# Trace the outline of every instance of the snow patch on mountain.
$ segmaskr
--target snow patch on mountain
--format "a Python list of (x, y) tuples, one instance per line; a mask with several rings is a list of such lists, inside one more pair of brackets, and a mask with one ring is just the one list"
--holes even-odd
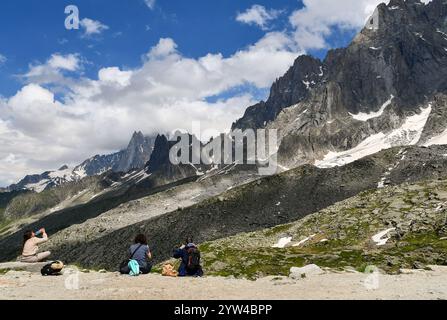
[(47, 179), (40, 181), (37, 183), (35, 183), (27, 184), (24, 189), (30, 190), (35, 192), (38, 193), (39, 193), (45, 190), (48, 185), (51, 181)]
[(284, 237), (280, 239), (279, 239), (277, 243), (276, 244), (271, 247), (273, 248), (283, 248), (287, 245), (292, 241), (292, 237)]
[(378, 152), (382, 150), (397, 146), (414, 145), (418, 143), (421, 137), (422, 133), (432, 109), (431, 103), (426, 109), (421, 109), (421, 113), (413, 116), (409, 116), (401, 127), (386, 134), (382, 132), (373, 135), (367, 138), (354, 148), (346, 151), (338, 152), (331, 151), (321, 160), (317, 160), (315, 163), (316, 166), (322, 168), (327, 168), (344, 165), (355, 161), (364, 157)]
[(444, 132), (437, 136), (431, 138), (425, 145), (425, 146), (438, 145), (443, 145), (447, 144), (447, 128)]
[(390, 232), (395, 230), (395, 228), (391, 228), (386, 230), (385, 230), (373, 236), (372, 237), (372, 241), (374, 241), (375, 242), (377, 246), (382, 246), (386, 244), (390, 238), (385, 236), (389, 235), (387, 234)]
[(312, 239), (316, 236), (316, 234), (312, 234), (314, 235), (311, 235), (302, 240), (297, 243), (292, 246), (294, 247), (298, 247), (302, 245)]
[(74, 172), (70, 169), (68, 168), (64, 168), (66, 169), (55, 171), (53, 171), (49, 173), (49, 177), (53, 179), (63, 179), (69, 181), (73, 180), (74, 176), (75, 176)]
[(355, 114), (349, 113), (354, 119), (365, 122), (369, 120), (370, 119), (380, 117), (388, 106), (389, 106), (394, 98), (394, 97), (395, 96), (391, 95), (390, 99), (385, 102), (377, 112), (365, 113), (361, 113)]

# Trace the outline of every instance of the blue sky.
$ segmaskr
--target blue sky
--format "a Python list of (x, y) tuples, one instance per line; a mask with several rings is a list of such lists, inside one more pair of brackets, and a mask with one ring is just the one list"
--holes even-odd
[[(0, 53), (8, 58), (0, 73), (0, 94), (7, 96), (14, 94), (22, 84), (15, 75), (25, 73), (30, 63), (44, 61), (52, 54), (56, 52), (63, 54), (74, 53), (81, 53), (91, 64), (84, 70), (87, 76), (94, 77), (100, 68), (111, 65), (132, 68), (141, 65), (141, 55), (146, 52), (163, 37), (174, 38), (184, 57), (198, 57), (211, 53), (221, 53), (226, 56), (258, 40), (264, 34), (263, 30), (236, 21), (237, 12), (242, 12), (254, 4), (258, 4), (285, 11), (270, 28), (284, 30), (288, 17), (287, 12), (291, 12), (301, 6), (297, 0), (247, 1), (221, 0), (217, 1), (201, 0), (190, 1), (176, 0), (159, 0), (151, 11), (146, 5), (144, 0), (85, 0), (81, 1), (49, 0), (42, 1), (16, 0), (14, 1), (2, 1), (0, 13), (1, 26), (0, 31)], [(109, 29), (101, 34), (90, 38), (82, 38), (82, 31), (68, 30), (64, 29), (65, 7), (71, 4), (77, 5), (80, 11), (80, 18), (87, 17), (107, 25)]]
[[(42, 1), (20, 0), (4, 0), (0, 4), (0, 118), (0, 186), (12, 183), (25, 175), (57, 168), (64, 164), (74, 166), (92, 155), (112, 152), (125, 147), (134, 130), (140, 130), (147, 134), (165, 133), (178, 129), (189, 130), (193, 121), (199, 121), (202, 128), (219, 132), (226, 131), (236, 119), (242, 115), (247, 107), (267, 97), (272, 82), (286, 72), (298, 55), (308, 53), (323, 58), (328, 49), (346, 45), (361, 28), (380, 0), (214, 0), (93, 0), (48, 0)], [(80, 12), (81, 26), (80, 30), (67, 30), (64, 25), (66, 5), (76, 5)]]

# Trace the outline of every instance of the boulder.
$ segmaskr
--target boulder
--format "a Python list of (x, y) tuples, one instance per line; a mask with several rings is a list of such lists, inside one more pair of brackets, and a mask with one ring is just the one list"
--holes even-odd
[(292, 267), (290, 270), (290, 275), (288, 276), (294, 279), (301, 279), (301, 278), (310, 276), (315, 275), (320, 275), (325, 273), (320, 267), (314, 264), (310, 264), (300, 268), (296, 267)]

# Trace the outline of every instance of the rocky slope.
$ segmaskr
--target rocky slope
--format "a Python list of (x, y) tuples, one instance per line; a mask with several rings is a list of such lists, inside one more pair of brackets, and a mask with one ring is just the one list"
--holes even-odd
[[(179, 244), (187, 235), (194, 235), (198, 243), (233, 235), (238, 233), (258, 230), (294, 221), (364, 191), (378, 188), (384, 185), (396, 185), (408, 182), (438, 179), (447, 179), (447, 146), (427, 148), (408, 147), (407, 149), (395, 148), (381, 152), (341, 167), (323, 169), (306, 165), (279, 175), (265, 178), (227, 191), (218, 196), (201, 202), (189, 208), (181, 208), (172, 212), (110, 232), (106, 235), (90, 241), (85, 241), (92, 233), (96, 233), (95, 229), (82, 229), (82, 236), (73, 234), (64, 236), (68, 241), (59, 240), (48, 244), (49, 248), (59, 257), (68, 262), (75, 262), (87, 266), (104, 267), (112, 270), (125, 256), (126, 248), (136, 234), (142, 232), (149, 235), (156, 259), (160, 261), (169, 257), (172, 247)], [(10, 237), (0, 241), (0, 248), (14, 248), (16, 238)], [(2, 260), (10, 258), (15, 254), (13, 250), (2, 255)]]
[(288, 275), (290, 268), (311, 264), (338, 269), (354, 269), (362, 273), (368, 266), (374, 266), (388, 272), (395, 273), (402, 269), (422, 269), (429, 265), (447, 265), (447, 180), (435, 180), (413, 184), (405, 184), (362, 193), (296, 222), (253, 233), (240, 234), (236, 236), (203, 244), (201, 248), (205, 267), (210, 274), (241, 276), (253, 278), (269, 275)]
[(53, 212), (61, 209), (65, 207), (77, 205), (87, 202), (110, 186), (113, 182), (109, 179), (108, 175), (87, 177), (77, 182), (68, 182), (56, 187), (45, 190), (40, 193), (31, 192), (27, 192), (12, 198), (8, 203), (4, 213), (4, 218), (11, 220), (16, 220), (25, 217), (29, 217), (49, 210)]

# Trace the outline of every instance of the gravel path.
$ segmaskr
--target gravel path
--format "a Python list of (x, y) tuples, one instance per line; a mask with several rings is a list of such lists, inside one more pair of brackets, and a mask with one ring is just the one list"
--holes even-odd
[(294, 299), (447, 299), (447, 267), (433, 267), (433, 271), (413, 271), (403, 274), (394, 276), (388, 275), (374, 275), (369, 277), (365, 274), (355, 273), (330, 273), (317, 276), (310, 276), (304, 279), (294, 280), (282, 277), (269, 277), (255, 281), (227, 278), (204, 277), (200, 279), (168, 278), (153, 274), (136, 278), (120, 275), (116, 273), (79, 273), (73, 269), (68, 269), (63, 276), (55, 277), (45, 277), (27, 272), (11, 271), (0, 277), (0, 299), (92, 299), (96, 300), (109, 299), (216, 299)]

